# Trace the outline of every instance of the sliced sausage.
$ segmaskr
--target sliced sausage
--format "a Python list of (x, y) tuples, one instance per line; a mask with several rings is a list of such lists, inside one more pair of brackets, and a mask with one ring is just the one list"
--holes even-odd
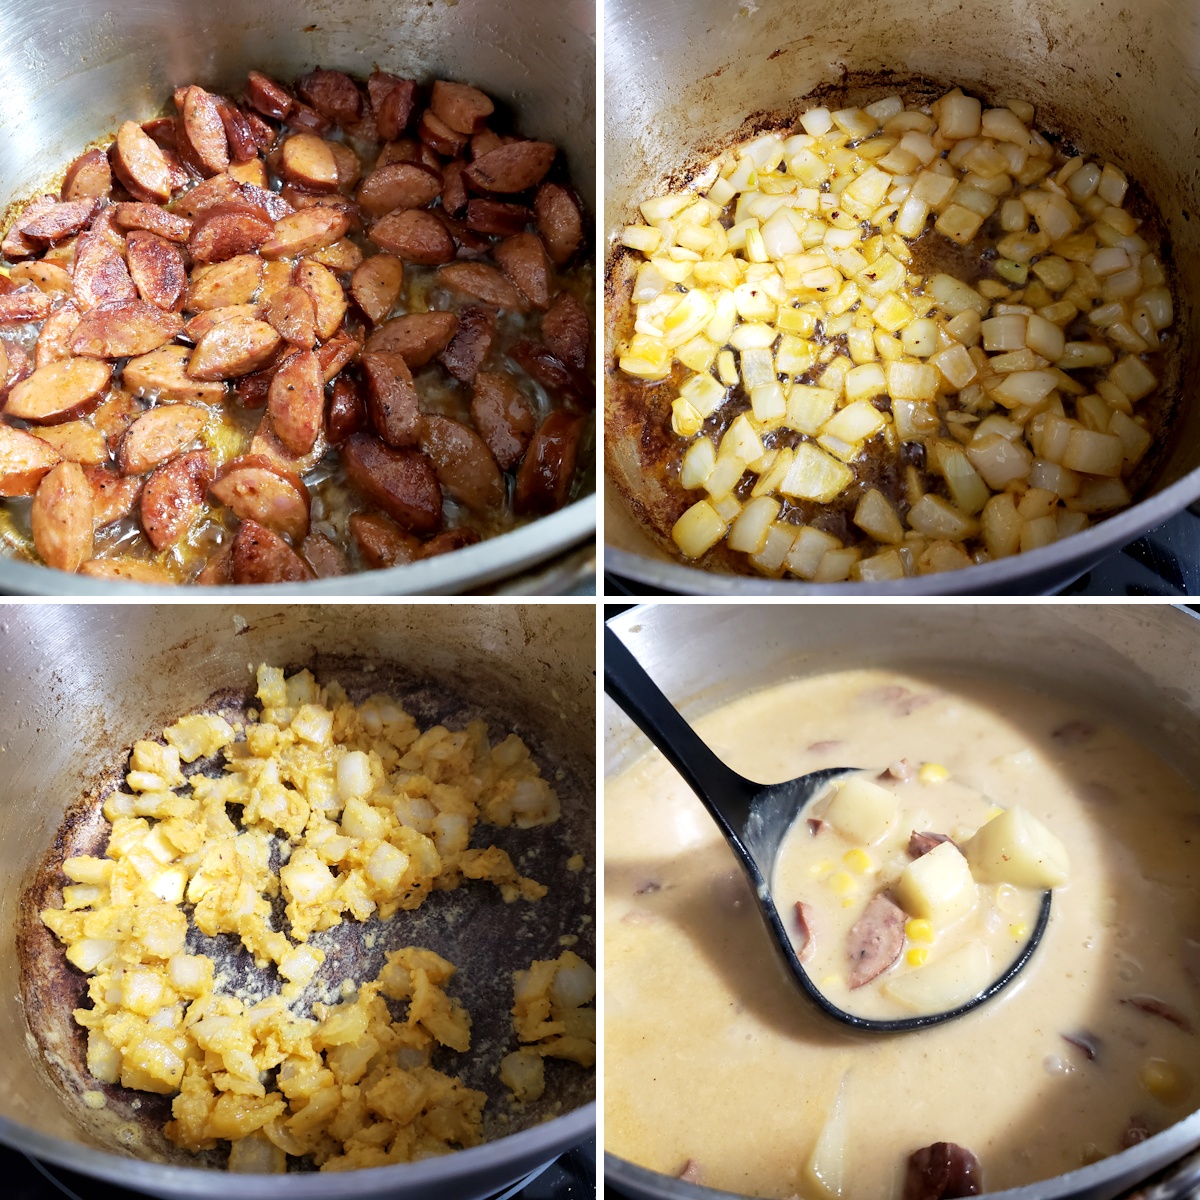
[(340, 239), (350, 228), (350, 217), (344, 212), (331, 207), (320, 206), (302, 210), (282, 218), (275, 223), (273, 234), (260, 248), (261, 257), (268, 259), (299, 256), (330, 245)]
[(321, 430), (324, 416), (324, 383), (319, 361), (311, 349), (305, 349), (291, 357), (278, 368), (271, 381), (268, 394), (268, 408), (276, 434), (290, 452), (299, 455), (307, 454), (313, 447)]
[(480, 191), (506, 194), (523, 191), (538, 184), (548, 171), (557, 153), (556, 148), (548, 143), (533, 141), (518, 141), (502, 145), (474, 160), (463, 174), (468, 184)]
[(343, 443), (342, 455), (348, 478), (352, 485), (370, 501), (411, 532), (422, 534), (435, 532), (442, 520), (442, 498), (436, 475), (430, 462), (419, 451), (393, 449), (371, 435), (357, 432)]
[(568, 367), (580, 372), (585, 371), (588, 365), (591, 325), (587, 311), (570, 292), (560, 292), (542, 319), (542, 337), (548, 349)]
[(232, 163), (241, 164), (256, 158), (259, 148), (259, 141), (254, 127), (246, 114), (234, 104), (223, 97), (215, 97), (216, 103), (223, 125), (229, 150), (229, 156)]
[(22, 430), (0, 423), (0, 497), (32, 496), (42, 479), (61, 460), (61, 455), (46, 441)]
[(398, 209), (421, 208), (431, 203), (441, 192), (443, 181), (440, 173), (416, 162), (396, 162), (377, 168), (364, 179), (356, 194), (356, 200), (363, 210), (373, 217), (379, 217)]
[(550, 264), (540, 238), (535, 233), (523, 232), (508, 238), (497, 244), (493, 252), (496, 260), (509, 280), (514, 284), (534, 308), (546, 310), (550, 303)]
[(265, 116), (283, 121), (289, 114), (294, 104), (294, 100), (284, 87), (260, 72), (252, 70), (248, 76), (245, 92), (246, 98), (251, 107)]
[(179, 196), (171, 205), (172, 213), (194, 220), (207, 208), (217, 204), (233, 202), (245, 198), (241, 184), (227, 173), (221, 173), (204, 180)]
[(7, 415), (39, 424), (54, 424), (82, 416), (96, 407), (111, 378), (111, 368), (107, 363), (90, 358), (68, 358), (36, 369), (28, 378), (16, 384), (11, 390), (4, 410)]
[(33, 321), (43, 320), (51, 313), (51, 299), (38, 289), (28, 288), (22, 290), (0, 295), (0, 324), (23, 324)]
[(983, 1192), (983, 1172), (978, 1158), (970, 1151), (954, 1143), (939, 1142), (916, 1151), (910, 1155), (907, 1166), (902, 1200), (941, 1200), (978, 1195)]
[(479, 372), (475, 377), (471, 413), (472, 420), (500, 467), (509, 471), (520, 462), (535, 430), (535, 420), (532, 409), (512, 376), (506, 373)]
[(366, 354), (382, 351), (401, 355), (411, 370), (425, 365), (448, 346), (458, 327), (458, 317), (452, 312), (431, 310), (423, 313), (413, 313), (394, 318), (381, 326), (368, 338), (365, 349)]
[(302, 287), (293, 285), (282, 289), (274, 294), (266, 306), (265, 313), (266, 319), (287, 342), (310, 351), (317, 341), (315, 306), (311, 297)]
[(342, 550), (322, 534), (311, 530), (299, 547), (299, 553), (312, 569), (318, 579), (339, 577), (350, 573), (350, 565)]
[(209, 490), (218, 501), (230, 508), (241, 521), (250, 520), (297, 541), (304, 537), (309, 527), (310, 496), (301, 478), (264, 457), (242, 456), (226, 464), (218, 473)]
[(234, 378), (258, 370), (270, 360), (283, 341), (277, 332), (266, 322), (245, 318), (241, 318), (221, 323), (204, 335), (196, 346), (187, 368), (188, 373), (193, 379), (214, 380)]
[(490, 351), (495, 332), (495, 313), (492, 309), (479, 306), (465, 306), (457, 311), (458, 327), (453, 338), (439, 357), (442, 364), (453, 377), (464, 383), (470, 383), (475, 377)]
[(390, 518), (382, 513), (374, 512), (359, 512), (351, 515), (348, 521), (348, 529), (357, 546), (366, 566), (371, 569), (383, 569), (415, 561), (422, 557), (422, 544), (418, 538), (404, 531)]
[(93, 526), (98, 529), (130, 515), (141, 494), (143, 481), (136, 477), (125, 477), (106, 465), (96, 465), (83, 468), (93, 493)]
[(44, 248), (40, 243), (26, 238), (22, 232), (23, 223), (55, 208), (58, 202), (53, 195), (45, 195), (31, 200), (21, 211), (13, 222), (0, 245), (0, 250), (6, 259), (13, 261), (40, 253)]
[(252, 457), (261, 457), (290, 474), (301, 476), (320, 462), (329, 446), (322, 431), (312, 449), (306, 455), (297, 455), (288, 449), (278, 437), (269, 413), (264, 413), (252, 439), (247, 454)]
[(330, 144), (311, 132), (292, 135), (284, 141), (280, 152), (279, 171), (283, 178), (302, 187), (317, 191), (334, 191), (339, 185), (338, 165)]
[(144, 584), (174, 585), (176, 581), (165, 568), (153, 563), (142, 561), (129, 557), (110, 559), (88, 559), (79, 569), (78, 574), (92, 578)]
[(501, 308), (513, 311), (524, 311), (529, 307), (526, 299), (502, 273), (494, 267), (482, 262), (458, 262), (442, 267), (436, 274), (437, 283)]
[(361, 116), (363, 108), (362, 97), (354, 81), (347, 75), (338, 71), (318, 68), (297, 80), (295, 86), (298, 95), (319, 113), (331, 121), (343, 126), (354, 124)]
[(379, 137), (386, 142), (395, 141), (408, 125), (415, 107), (418, 89), (414, 81), (402, 79), (377, 71), (366, 81)]
[(1148, 1014), (1170, 1022), (1186, 1033), (1190, 1033), (1194, 1030), (1190, 1018), (1180, 1010), (1155, 996), (1143, 994), (1122, 998), (1121, 1003), (1128, 1005)]
[(343, 238), (329, 246), (312, 252), (308, 257), (338, 273), (353, 272), (364, 260), (364, 255), (357, 245), (348, 238)]
[(230, 161), (230, 149), (220, 109), (215, 97), (200, 87), (193, 85), (185, 93), (182, 111), (180, 130), (192, 157), (206, 175), (213, 176), (226, 170)]
[(334, 445), (339, 444), (352, 434), (360, 430), (366, 424), (366, 408), (357, 382), (342, 373), (334, 383), (326, 423), (326, 433), (329, 444)]
[(92, 149), (75, 159), (67, 169), (61, 191), (61, 198), (66, 201), (88, 198), (105, 198), (110, 194), (112, 185), (112, 174), (106, 154), (98, 149)]
[(537, 223), (551, 260), (558, 266), (565, 264), (577, 250), (583, 239), (583, 229), (581, 209), (572, 191), (565, 186), (555, 183), (544, 183), (538, 188), (534, 203), (534, 210)]
[(76, 246), (73, 276), (74, 298), (81, 309), (87, 311), (105, 302), (122, 302), (137, 298), (137, 290), (122, 254), (105, 235), (95, 230), (81, 236)]
[(245, 201), (232, 201), (215, 204), (205, 209), (195, 220), (188, 241), (188, 250), (195, 263), (208, 264), (226, 261), (238, 255), (252, 253), (270, 239), (274, 231), (275, 223), (266, 211)]
[(169, 212), (158, 205), (139, 202), (121, 202), (114, 207), (114, 218), (117, 225), (126, 230), (146, 230), (172, 242), (187, 243), (193, 223), (187, 218)]
[(8, 279), (17, 289), (29, 283), (39, 290), (50, 295), (58, 293), (69, 295), (73, 290), (73, 283), (70, 273), (64, 268), (46, 260), (22, 262), (11, 268)]
[(454, 241), (445, 227), (432, 212), (421, 209), (407, 209), (388, 214), (373, 225), (368, 236), (381, 249), (394, 254), (405, 262), (427, 265), (450, 263), (455, 257)]
[(35, 353), (36, 366), (41, 367), (70, 357), (72, 353), (70, 346), (71, 339), (81, 318), (80, 310), (74, 301), (67, 301), (51, 314), (44, 322), (38, 336)]
[(328, 144), (335, 160), (337, 171), (338, 189), (348, 192), (357, 183), (361, 175), (361, 163), (357, 155), (351, 147), (341, 142), (329, 142)]
[(233, 582), (239, 584), (263, 584), (303, 582), (314, 578), (314, 572), (280, 535), (252, 520), (243, 520), (232, 543), (230, 567)]
[(453, 130), (431, 110), (427, 109), (422, 113), (417, 126), (417, 134), (419, 139), (440, 155), (450, 158), (458, 157), (466, 148), (468, 137)]
[(557, 409), (547, 416), (532, 439), (517, 472), (514, 499), (514, 512), (518, 515), (543, 515), (560, 509), (567, 502), (573, 478), (579, 441), (583, 430), (584, 421), (582, 417)]
[(385, 352), (363, 353), (360, 363), (365, 386), (367, 412), (372, 424), (380, 436), (390, 447), (414, 446), (418, 442), (420, 417), (417, 393), (408, 367), (401, 355)]
[(485, 443), (475, 431), (453, 419), (435, 415), (426, 415), (421, 418), (419, 447), (433, 465), (440, 485), (453, 498), (475, 512), (487, 512), (499, 508), (505, 502), (506, 492), (501, 473)]
[(155, 305), (139, 299), (113, 304), (101, 304), (84, 315), (72, 335), (71, 348), (75, 354), (88, 357), (113, 359), (146, 354), (169, 342), (182, 331), (183, 320), (175, 313), (164, 311)]
[(457, 159), (445, 165), (442, 173), (443, 179), (441, 197), (443, 210), (448, 214), (455, 217), (461, 216), (468, 207), (468, 197), (465, 184), (462, 178), (462, 173), (467, 164), (463, 159)]
[(861, 916), (851, 929), (848, 936), (847, 950), (850, 967), (848, 978), (849, 987), (853, 990), (864, 986), (888, 969), (899, 959), (904, 947), (906, 914), (887, 894), (879, 894), (872, 898)]
[(454, 529), (446, 530), (429, 539), (422, 545), (422, 558), (429, 558), (452, 552), (477, 543), (481, 540), (479, 533), (468, 527), (459, 527)]
[(141, 524), (147, 538), (157, 551), (173, 545), (185, 535), (201, 510), (213, 474), (214, 456), (210, 450), (194, 450), (157, 468), (145, 482), (140, 499)]
[(60, 462), (47, 473), (38, 486), (31, 507), (30, 520), (34, 545), (46, 565), (73, 573), (93, 554), (93, 534), (92, 489), (80, 466), (72, 462)]
[(36, 436), (45, 441), (65, 460), (82, 464), (97, 465), (107, 462), (109, 458), (109, 447), (104, 435), (88, 420), (76, 420), (56, 425), (39, 427), (35, 430)]
[(351, 295), (373, 324), (377, 325), (388, 316), (397, 303), (403, 284), (403, 262), (393, 255), (381, 252), (368, 257), (354, 272), (351, 282)]
[(263, 316), (262, 306), (256, 303), (225, 306), (220, 308), (202, 311), (187, 321), (183, 329), (183, 336), (195, 345), (208, 332), (217, 325), (229, 320), (241, 318), (259, 319)]
[(922, 832), (912, 831), (907, 849), (910, 857), (915, 860), (930, 852), (940, 844), (951, 841), (948, 835), (930, 832)]
[(490, 128), (486, 128), (471, 136), (470, 151), (472, 160), (478, 159), (493, 150), (505, 144), (504, 140)]
[(362, 347), (362, 342), (342, 328), (330, 339), (318, 348), (317, 353), (322, 369), (325, 382), (329, 382), (349, 363), (357, 357)]
[(88, 419), (105, 438), (111, 450), (115, 449), (124, 433), (137, 417), (144, 411), (143, 406), (122, 388), (113, 388), (92, 412)]
[(815, 934), (815, 911), (812, 906), (802, 901), (797, 901), (795, 905), (796, 924), (802, 941), (797, 957), (802, 964), (806, 964), (811, 961), (816, 949)]
[(328, 341), (337, 331), (345, 315), (348, 305), (344, 292), (335, 275), (326, 267), (309, 259), (304, 259), (296, 265), (294, 282), (310, 296), (314, 306), (317, 335), (324, 341)]
[(131, 425), (122, 441), (118, 457), (119, 468), (124, 475), (139, 475), (147, 472), (176, 456), (201, 433), (209, 417), (208, 411), (192, 404), (166, 404), (150, 409)]
[(127, 121), (121, 125), (110, 153), (110, 161), (113, 172), (126, 189), (135, 199), (153, 203), (166, 203), (172, 195), (172, 175), (165, 153), (136, 122)]
[(246, 409), (256, 409), (265, 407), (268, 401), (270, 385), (274, 372), (271, 367), (263, 371), (253, 373), (237, 378), (234, 387), (239, 403)]
[[(243, 163), (234, 163), (228, 168), (227, 175), (233, 180), (244, 187), (251, 187), (261, 189), (266, 189), (269, 183), (265, 165), (261, 159), (255, 158)], [(273, 213), (274, 217), (281, 215)]]
[(430, 105), (434, 113), (452, 130), (468, 135), (476, 133), (494, 111), (494, 104), (484, 93), (473, 87), (459, 83), (437, 80), (432, 85)]
[(180, 250), (172, 243), (149, 231), (135, 230), (129, 234), (127, 245), (127, 258), (130, 274), (139, 294), (143, 300), (166, 312), (177, 312), (182, 309), (188, 281), (186, 267)]
[(465, 223), (469, 229), (482, 234), (505, 237), (521, 233), (532, 218), (532, 211), (527, 206), (484, 199), (470, 199), (466, 205)]
[(217, 308), (250, 303), (258, 292), (263, 278), (264, 265), (256, 255), (242, 255), (200, 271), (193, 270), (190, 292), (184, 306), (187, 311), (199, 312)]
[(331, 127), (331, 123), (328, 119), (306, 104), (296, 101), (287, 119), (287, 124), (289, 128), (320, 134), (327, 132)]
[(88, 226), (97, 208), (97, 200), (91, 196), (57, 204), (22, 222), (21, 231), (26, 238), (45, 244), (54, 243), (79, 232)]
[(509, 354), (524, 370), (553, 394), (561, 393), (587, 405), (594, 403), (594, 389), (585, 375), (571, 370), (540, 343), (527, 339), (520, 339), (510, 348)]

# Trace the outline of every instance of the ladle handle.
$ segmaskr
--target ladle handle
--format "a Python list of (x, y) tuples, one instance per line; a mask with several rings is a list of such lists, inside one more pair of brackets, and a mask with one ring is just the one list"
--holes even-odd
[(741, 838), (752, 798), (762, 788), (733, 771), (715, 755), (664, 695), (613, 630), (606, 625), (604, 633), (604, 668), (605, 690), (679, 772), (713, 816), (737, 838)]

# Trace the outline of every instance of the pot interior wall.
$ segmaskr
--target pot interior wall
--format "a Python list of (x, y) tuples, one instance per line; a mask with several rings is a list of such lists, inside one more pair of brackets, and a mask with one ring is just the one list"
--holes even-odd
[[(5, 942), (0, 960), (0, 1040), (12, 1050), (0, 1064), (0, 1117), (60, 1138), (120, 1148), (119, 1120), (79, 1124), (87, 1109), (65, 1104), (58, 1078), (74, 1091), (89, 1086), (77, 1062), (82, 1039), (71, 1027), (68, 1002), (58, 1017), (60, 1061), (48, 1061), (28, 1031), (18, 975), (17, 931), (22, 919), (21, 900), (67, 811), (108, 770), (119, 767), (123, 750), (223, 689), (253, 692), (253, 665), (311, 666), (320, 679), (341, 678), (362, 697), (377, 689), (409, 696), (422, 729), (443, 716), (455, 727), (476, 715), (488, 720), (493, 740), (512, 730), (524, 737), (562, 798), (563, 818), (539, 837), (523, 834), (522, 845), (548, 873), (551, 895), (539, 905), (501, 905), (493, 918), (468, 913), (456, 936), (472, 951), (457, 961), (469, 986), (504, 995), (492, 1030), (487, 1017), (476, 1029), (476, 1053), (500, 1058), (507, 1019), (508, 979), (518, 953), (531, 958), (556, 956), (560, 933), (579, 933), (578, 951), (592, 961), (591, 874), (594, 842), (594, 614), (584, 606), (298, 606), (294, 607), (224, 606), (8, 606), (0, 609), (0, 637), (12, 682), (0, 698), (0, 729), (6, 730), (0, 764), (0, 865), (0, 924)], [(493, 1137), (578, 1107), (592, 1099), (592, 1074), (574, 1068), (550, 1074), (545, 1110), (484, 1126)], [(395, 944), (436, 944), (436, 915), (450, 909), (433, 903), (410, 915)], [(54, 959), (32, 994), (50, 995), (67, 978)], [(564, 872), (565, 859), (581, 851), (588, 866), (582, 876)], [(53, 1014), (30, 1012), (39, 1034), (53, 1028)], [(170, 1151), (148, 1135), (142, 1153)], [(487, 1107), (503, 1121), (507, 1103), (493, 1099)], [(152, 1133), (153, 1097), (146, 1097), (146, 1131)], [(133, 1113), (115, 1114), (126, 1122), (139, 1120)]]
[[(799, 100), (817, 88), (879, 72), (944, 81), (999, 101), (1010, 96), (1036, 105), (1038, 127), (1065, 134), (1090, 154), (1111, 158), (1142, 184), (1165, 219), (1172, 251), (1184, 351), (1171, 443), (1147, 494), (1154, 494), (1200, 466), (1200, 405), (1192, 401), (1200, 366), (1199, 315), (1189, 298), (1200, 292), (1200, 129), (1193, 118), (1200, 98), (1200, 19), (1194, 6), (1171, 0), (1124, 7), (1105, 0), (931, 0), (919, 10), (853, 0), (834, 0), (819, 7), (803, 0), (737, 5), (721, 0), (623, 0), (606, 8), (606, 174), (605, 223), (608, 245), (629, 218), (630, 207), (670, 180), (684, 187), (692, 171), (730, 142), (738, 129), (748, 137), (766, 114), (802, 112)], [(645, 493), (645, 481), (609, 450), (608, 470), (620, 486), (607, 488), (605, 528), (609, 545), (652, 558), (667, 558), (639, 529), (616, 492)], [(884, 84), (850, 92), (848, 102), (864, 102), (897, 90)]]

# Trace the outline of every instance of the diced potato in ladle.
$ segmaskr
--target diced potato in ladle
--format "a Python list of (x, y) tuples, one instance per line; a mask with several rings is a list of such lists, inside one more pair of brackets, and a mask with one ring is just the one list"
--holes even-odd
[(936, 926), (949, 925), (972, 910), (977, 902), (978, 890), (966, 858), (952, 842), (947, 841), (907, 865), (895, 887), (896, 896), (902, 907), (914, 917), (929, 919)]
[(1023, 808), (1015, 806), (1006, 810), (983, 826), (968, 842), (965, 849), (972, 873), (980, 881), (1043, 889), (1062, 885), (1069, 877), (1069, 859), (1065, 846), (1050, 830)]

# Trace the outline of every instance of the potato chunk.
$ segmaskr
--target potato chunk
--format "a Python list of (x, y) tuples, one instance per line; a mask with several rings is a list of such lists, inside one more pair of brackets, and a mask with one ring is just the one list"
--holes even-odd
[(967, 1002), (984, 990), (992, 980), (992, 968), (988, 948), (979, 941), (971, 941), (929, 964), (894, 978), (883, 987), (883, 993), (916, 1013), (929, 1014), (947, 1011)]
[(952, 842), (943, 842), (926, 854), (907, 865), (895, 887), (895, 894), (902, 907), (914, 917), (927, 919), (940, 926), (949, 925), (972, 910), (978, 899), (977, 886), (965, 857)]
[(838, 831), (851, 840), (864, 845), (872, 844), (886, 835), (896, 820), (898, 813), (898, 805), (893, 795), (885, 789), (861, 776), (852, 776), (840, 784), (834, 797), (826, 809), (825, 817)]
[(1019, 805), (1006, 810), (983, 826), (966, 845), (967, 860), (976, 879), (985, 883), (1004, 883), (1037, 889), (1052, 888), (1067, 882), (1070, 871), (1069, 859), (1065, 845), (1043, 824)]

